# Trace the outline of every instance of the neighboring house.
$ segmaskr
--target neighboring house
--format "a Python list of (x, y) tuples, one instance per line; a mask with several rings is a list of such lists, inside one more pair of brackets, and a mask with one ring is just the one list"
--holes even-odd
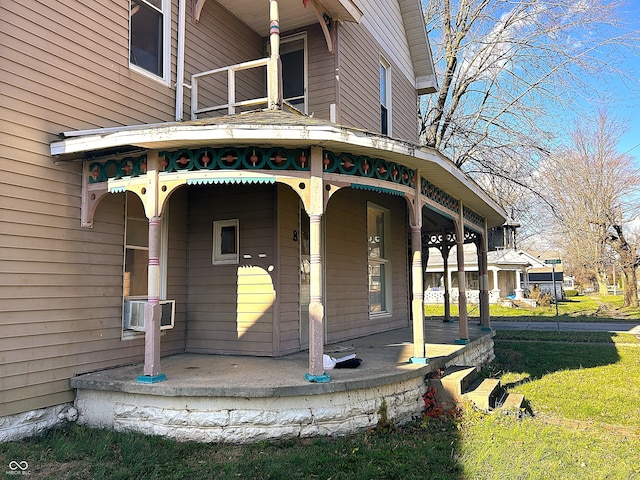
[[(533, 269), (546, 269), (546, 264), (523, 250), (501, 248), (487, 253), (490, 303), (496, 303), (505, 298), (523, 299), (532, 286), (529, 274)], [(425, 275), (425, 303), (435, 304), (444, 303), (445, 268), (442, 257), (436, 249), (430, 253)], [(479, 294), (478, 256), (475, 245), (467, 244), (464, 248), (465, 273), (467, 293), (470, 302), (478, 304)], [(451, 250), (447, 264), (446, 276), (451, 287), (451, 301), (457, 301), (458, 279), (452, 274), (457, 271), (457, 262), (455, 249)]]
[[(557, 298), (563, 298), (565, 285), (563, 281), (562, 263), (555, 265), (555, 287), (553, 280), (553, 266), (544, 262), (547, 260), (560, 258), (553, 252), (538, 254), (531, 254), (523, 250), (498, 248), (487, 253), (490, 303), (497, 303), (502, 299), (509, 298), (518, 300), (528, 297), (534, 287), (544, 293), (554, 294), (554, 287)], [(444, 303), (445, 284), (450, 285), (451, 301), (456, 302), (458, 293), (457, 264), (456, 250), (452, 249), (448, 254), (447, 269), (438, 249), (432, 248), (428, 256), (428, 261), (425, 273), (425, 304), (440, 304)], [(478, 251), (474, 244), (464, 244), (464, 262), (467, 296), (472, 303), (479, 303)]]
[[(6, 0), (0, 42), (3, 129), (0, 138), (0, 304), (1, 346), (0, 439), (28, 433), (32, 421), (53, 425), (75, 397), (68, 380), (79, 374), (145, 360), (139, 382), (163, 381), (161, 356), (184, 353), (278, 356), (309, 349), (308, 381), (328, 381), (322, 366), (323, 344), (413, 325), (415, 333), (423, 329), (422, 292), (421, 254), (427, 227), (440, 229), (460, 243), (470, 238), (486, 245), (487, 229), (502, 224), (507, 216), (484, 192), (436, 151), (418, 147), (417, 107), (420, 95), (436, 92), (437, 86), (419, 0), (309, 0), (258, 2), (243, 0), (139, 0), (56, 2)], [(424, 356), (424, 342), (417, 338), (415, 356)]]

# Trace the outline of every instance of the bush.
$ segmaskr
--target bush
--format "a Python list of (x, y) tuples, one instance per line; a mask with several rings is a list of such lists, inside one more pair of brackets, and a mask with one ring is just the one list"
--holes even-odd
[(539, 288), (534, 287), (529, 294), (529, 298), (535, 299), (537, 306), (544, 307), (549, 307), (554, 301), (554, 297), (549, 293), (542, 293)]
[(578, 296), (579, 292), (577, 290), (573, 289), (566, 289), (568, 290), (564, 290), (565, 296), (568, 297), (573, 297)]

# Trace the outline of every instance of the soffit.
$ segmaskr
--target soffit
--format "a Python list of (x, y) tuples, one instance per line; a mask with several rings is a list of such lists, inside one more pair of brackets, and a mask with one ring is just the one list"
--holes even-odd
[(418, 92), (420, 94), (434, 93), (438, 88), (432, 56), (431, 50), (426, 30), (426, 25), (421, 0), (399, 0), (400, 7), (416, 79)]
[[(333, 20), (359, 22), (362, 15), (361, 10), (353, 0), (309, 0), (305, 2), (301, 0), (278, 0), (278, 6), (280, 21), (280, 31), (283, 32), (306, 26), (317, 22), (316, 14), (312, 4), (314, 1), (318, 6), (319, 10), (326, 12)], [(264, 2), (257, 6), (256, 0), (217, 0), (217, 2), (263, 37), (269, 36), (270, 23), (268, 3)]]

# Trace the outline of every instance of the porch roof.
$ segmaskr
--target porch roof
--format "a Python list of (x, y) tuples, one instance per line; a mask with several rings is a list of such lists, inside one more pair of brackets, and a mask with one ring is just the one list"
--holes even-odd
[[(333, 20), (359, 22), (363, 14), (361, 10), (353, 0), (309, 0), (308, 3), (301, 0), (278, 0), (278, 7), (280, 14), (282, 30), (291, 30), (318, 22), (313, 3), (317, 6), (318, 10), (329, 15)], [(256, 8), (256, 0), (215, 0), (222, 6), (263, 37), (269, 37), (270, 21), (268, 8)], [(199, 0), (198, 4), (203, 4), (205, 0)]]
[(490, 228), (504, 223), (508, 216), (501, 207), (490, 198), (488, 194), (449, 160), (436, 150), (422, 147), (409, 142), (280, 110), (265, 110), (220, 117), (187, 121), (137, 125), (65, 132), (61, 134), (62, 140), (50, 143), (50, 153), (62, 160), (77, 160), (113, 156), (114, 152), (129, 153), (141, 150), (164, 150), (205, 146), (228, 146), (230, 142), (235, 146), (269, 146), (289, 148), (306, 148), (318, 146), (331, 151), (382, 158), (417, 170), (433, 184), (470, 207), (487, 220)]

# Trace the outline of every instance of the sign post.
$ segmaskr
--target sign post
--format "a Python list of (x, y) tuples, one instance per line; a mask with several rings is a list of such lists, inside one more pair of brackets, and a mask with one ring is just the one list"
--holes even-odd
[(558, 309), (558, 297), (557, 295), (556, 284), (555, 265), (561, 263), (561, 259), (546, 259), (545, 264), (552, 264), (552, 276), (553, 282), (554, 296), (556, 315), (557, 332), (560, 332), (559, 318)]

